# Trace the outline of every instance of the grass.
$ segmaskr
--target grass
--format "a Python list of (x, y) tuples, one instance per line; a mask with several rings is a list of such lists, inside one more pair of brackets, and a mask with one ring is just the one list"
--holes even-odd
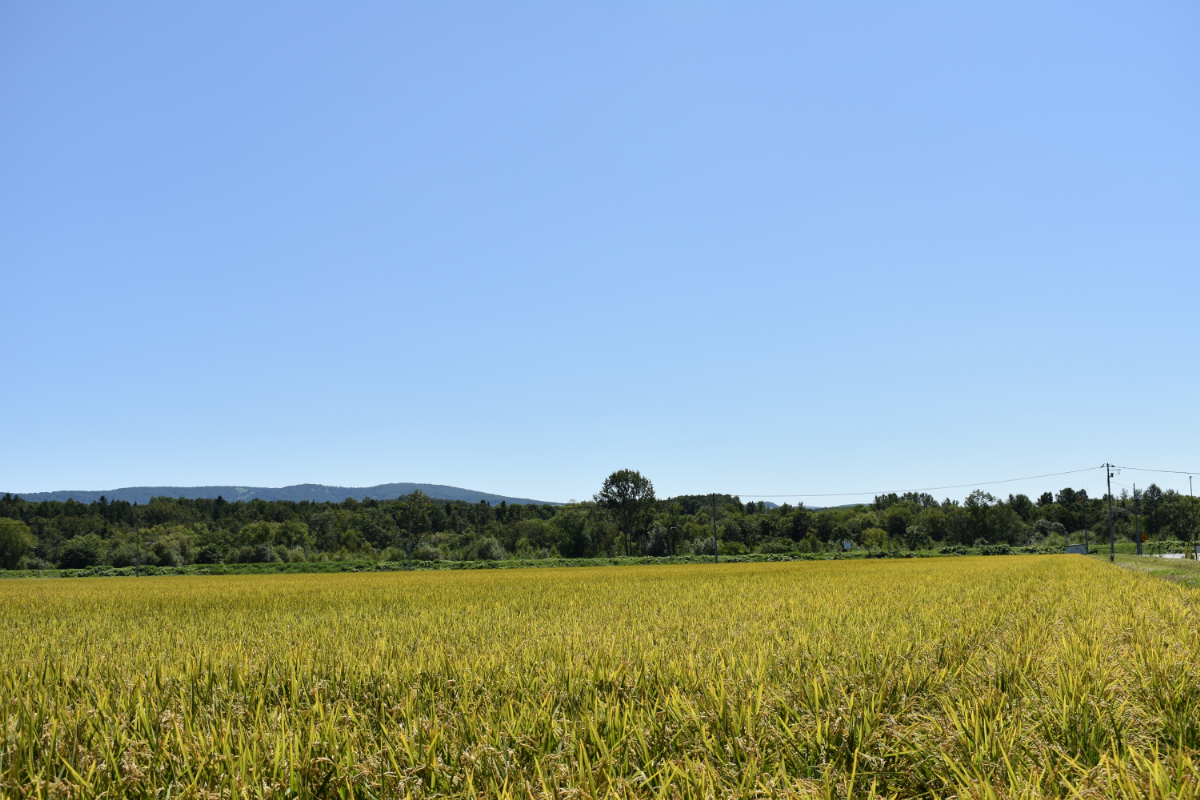
[[(276, 562), (269, 563), (197, 564), (177, 567), (141, 566), (141, 573), (146, 576), (197, 575), (251, 575), (381, 571), (401, 571), (409, 569), (407, 563), (368, 560)], [(413, 560), (412, 571), (543, 568), (594, 566), (618, 566), (711, 563), (714, 557), (689, 555), (672, 558), (641, 556), (567, 559), (563, 558), (487, 560), (471, 561), (449, 560), (427, 561)], [(99, 565), (80, 569), (6, 570), (0, 570), (0, 579), (32, 578), (134, 577), (136, 568)], [(867, 550), (844, 554), (807, 553), (724, 555), (720, 557), (721, 562), (730, 563), (774, 562), (800, 560), (823, 560), (827, 558), (862, 558), (873, 557)], [(933, 553), (920, 553), (925, 558)]]
[[(408, 563), (370, 560), (331, 560), (290, 562), (215, 564), (195, 564), (177, 567), (141, 566), (142, 576), (255, 575), (381, 571), (406, 571), (409, 567)], [(712, 555), (687, 555), (670, 558), (649, 556), (483, 560), (475, 561), (446, 560), (430, 561), (413, 560), (412, 571), (546, 568), (571, 567), (713, 564)], [(828, 552), (754, 553), (720, 556), (720, 564), (883, 558), (927, 558), (948, 555), (980, 555), (979, 549), (959, 548), (959, 552), (943, 553), (937, 550), (883, 552), (858, 549), (848, 552)], [(138, 570), (134, 567), (97, 566), (84, 568), (0, 570), (0, 579), (110, 577), (134, 577)], [(1025, 548), (1025, 554), (1045, 553), (1046, 548)]]
[(6, 581), (0, 584), (0, 706), (5, 728), (0, 753), (0, 795), (7, 797), (809, 797), (1200, 797), (1200, 589), (1066, 555), (924, 559), (441, 572), (122, 578), (99, 581)]
[[(1200, 561), (1188, 559), (1167, 559), (1144, 556), (1124, 555), (1118, 553), (1115, 557), (1115, 563), (1123, 568), (1161, 578), (1182, 583), (1192, 587), (1200, 587)], [(1091, 558), (1108, 562), (1108, 555), (1092, 555)]]

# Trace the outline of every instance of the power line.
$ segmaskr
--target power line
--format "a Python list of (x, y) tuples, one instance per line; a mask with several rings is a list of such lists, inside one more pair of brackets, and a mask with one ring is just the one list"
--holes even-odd
[(966, 488), (1016, 482), (1093, 471), (1101, 468), (1105, 465), (1101, 465), (1093, 467), (1039, 475), (983, 482), (912, 489), (897, 491), (874, 491), (835, 493), (781, 494), (763, 495), (745, 494), (736, 496), (750, 498), (803, 497), (832, 497), (895, 494), (912, 491), (917, 492), (925, 492), (959, 488)]
[(1195, 475), (1200, 474), (1200, 472), (1157, 469), (1142, 468), (1114, 465), (1119, 469), (1127, 469), (1133, 471), (1164, 473), (1187, 475)]

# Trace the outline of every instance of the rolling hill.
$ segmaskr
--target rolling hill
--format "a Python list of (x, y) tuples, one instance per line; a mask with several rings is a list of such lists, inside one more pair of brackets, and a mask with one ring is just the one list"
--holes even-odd
[(341, 487), (316, 484), (301, 484), (277, 488), (234, 486), (172, 487), (131, 487), (100, 491), (82, 490), (68, 490), (45, 492), (15, 493), (29, 502), (74, 500), (84, 503), (91, 503), (103, 496), (110, 500), (121, 500), (143, 504), (156, 496), (180, 497), (189, 499), (222, 497), (229, 501), (244, 501), (254, 499), (323, 502), (341, 502), (348, 498), (382, 500), (399, 498), (418, 489), (433, 499), (458, 500), (474, 503), (484, 500), (493, 505), (503, 502), (510, 504), (542, 504), (546, 501), (510, 497), (445, 485), (410, 483), (391, 483), (368, 487)]

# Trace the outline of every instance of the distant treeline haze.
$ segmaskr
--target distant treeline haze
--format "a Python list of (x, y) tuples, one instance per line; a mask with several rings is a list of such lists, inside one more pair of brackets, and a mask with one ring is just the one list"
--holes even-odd
[[(155, 498), (143, 506), (124, 502), (28, 502), (14, 495), (0, 497), (0, 568), (13, 569), (42, 565), (75, 568), (99, 565), (132, 566), (140, 558), (142, 564), (162, 566), (316, 560), (403, 560), (408, 554), (411, 518), (411, 556), (418, 560), (617, 556), (624, 555), (713, 554), (713, 508), (711, 496), (684, 496), (655, 500), (650, 482), (631, 470), (612, 475), (594, 501), (567, 505), (511, 505), (432, 500), (418, 492), (400, 499), (321, 503), (285, 501)], [(979, 545), (1060, 546), (1067, 541), (1082, 541), (1085, 523), (1093, 540), (1107, 540), (1107, 500), (1068, 488), (1033, 499), (1019, 493), (1003, 500), (978, 490), (962, 501), (937, 501), (927, 494), (882, 495), (869, 504), (829, 509), (813, 509), (785, 504), (777, 508), (718, 494), (715, 507), (717, 548), (721, 554), (837, 551), (845, 540), (860, 548), (896, 551)], [(1189, 497), (1151, 485), (1140, 497), (1140, 529), (1154, 541), (1191, 539), (1194, 514)], [(1133, 539), (1135, 503), (1125, 493), (1114, 501), (1116, 531), (1121, 540)]]

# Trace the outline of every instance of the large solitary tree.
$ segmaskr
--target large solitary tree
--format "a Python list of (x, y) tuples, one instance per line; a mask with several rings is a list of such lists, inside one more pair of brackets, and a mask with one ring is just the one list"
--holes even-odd
[(650, 480), (637, 471), (625, 469), (615, 472), (606, 478), (601, 490), (594, 497), (595, 502), (611, 513), (625, 534), (626, 544), (626, 556), (630, 555), (630, 539), (632, 530), (652, 515), (656, 502), (653, 486)]

